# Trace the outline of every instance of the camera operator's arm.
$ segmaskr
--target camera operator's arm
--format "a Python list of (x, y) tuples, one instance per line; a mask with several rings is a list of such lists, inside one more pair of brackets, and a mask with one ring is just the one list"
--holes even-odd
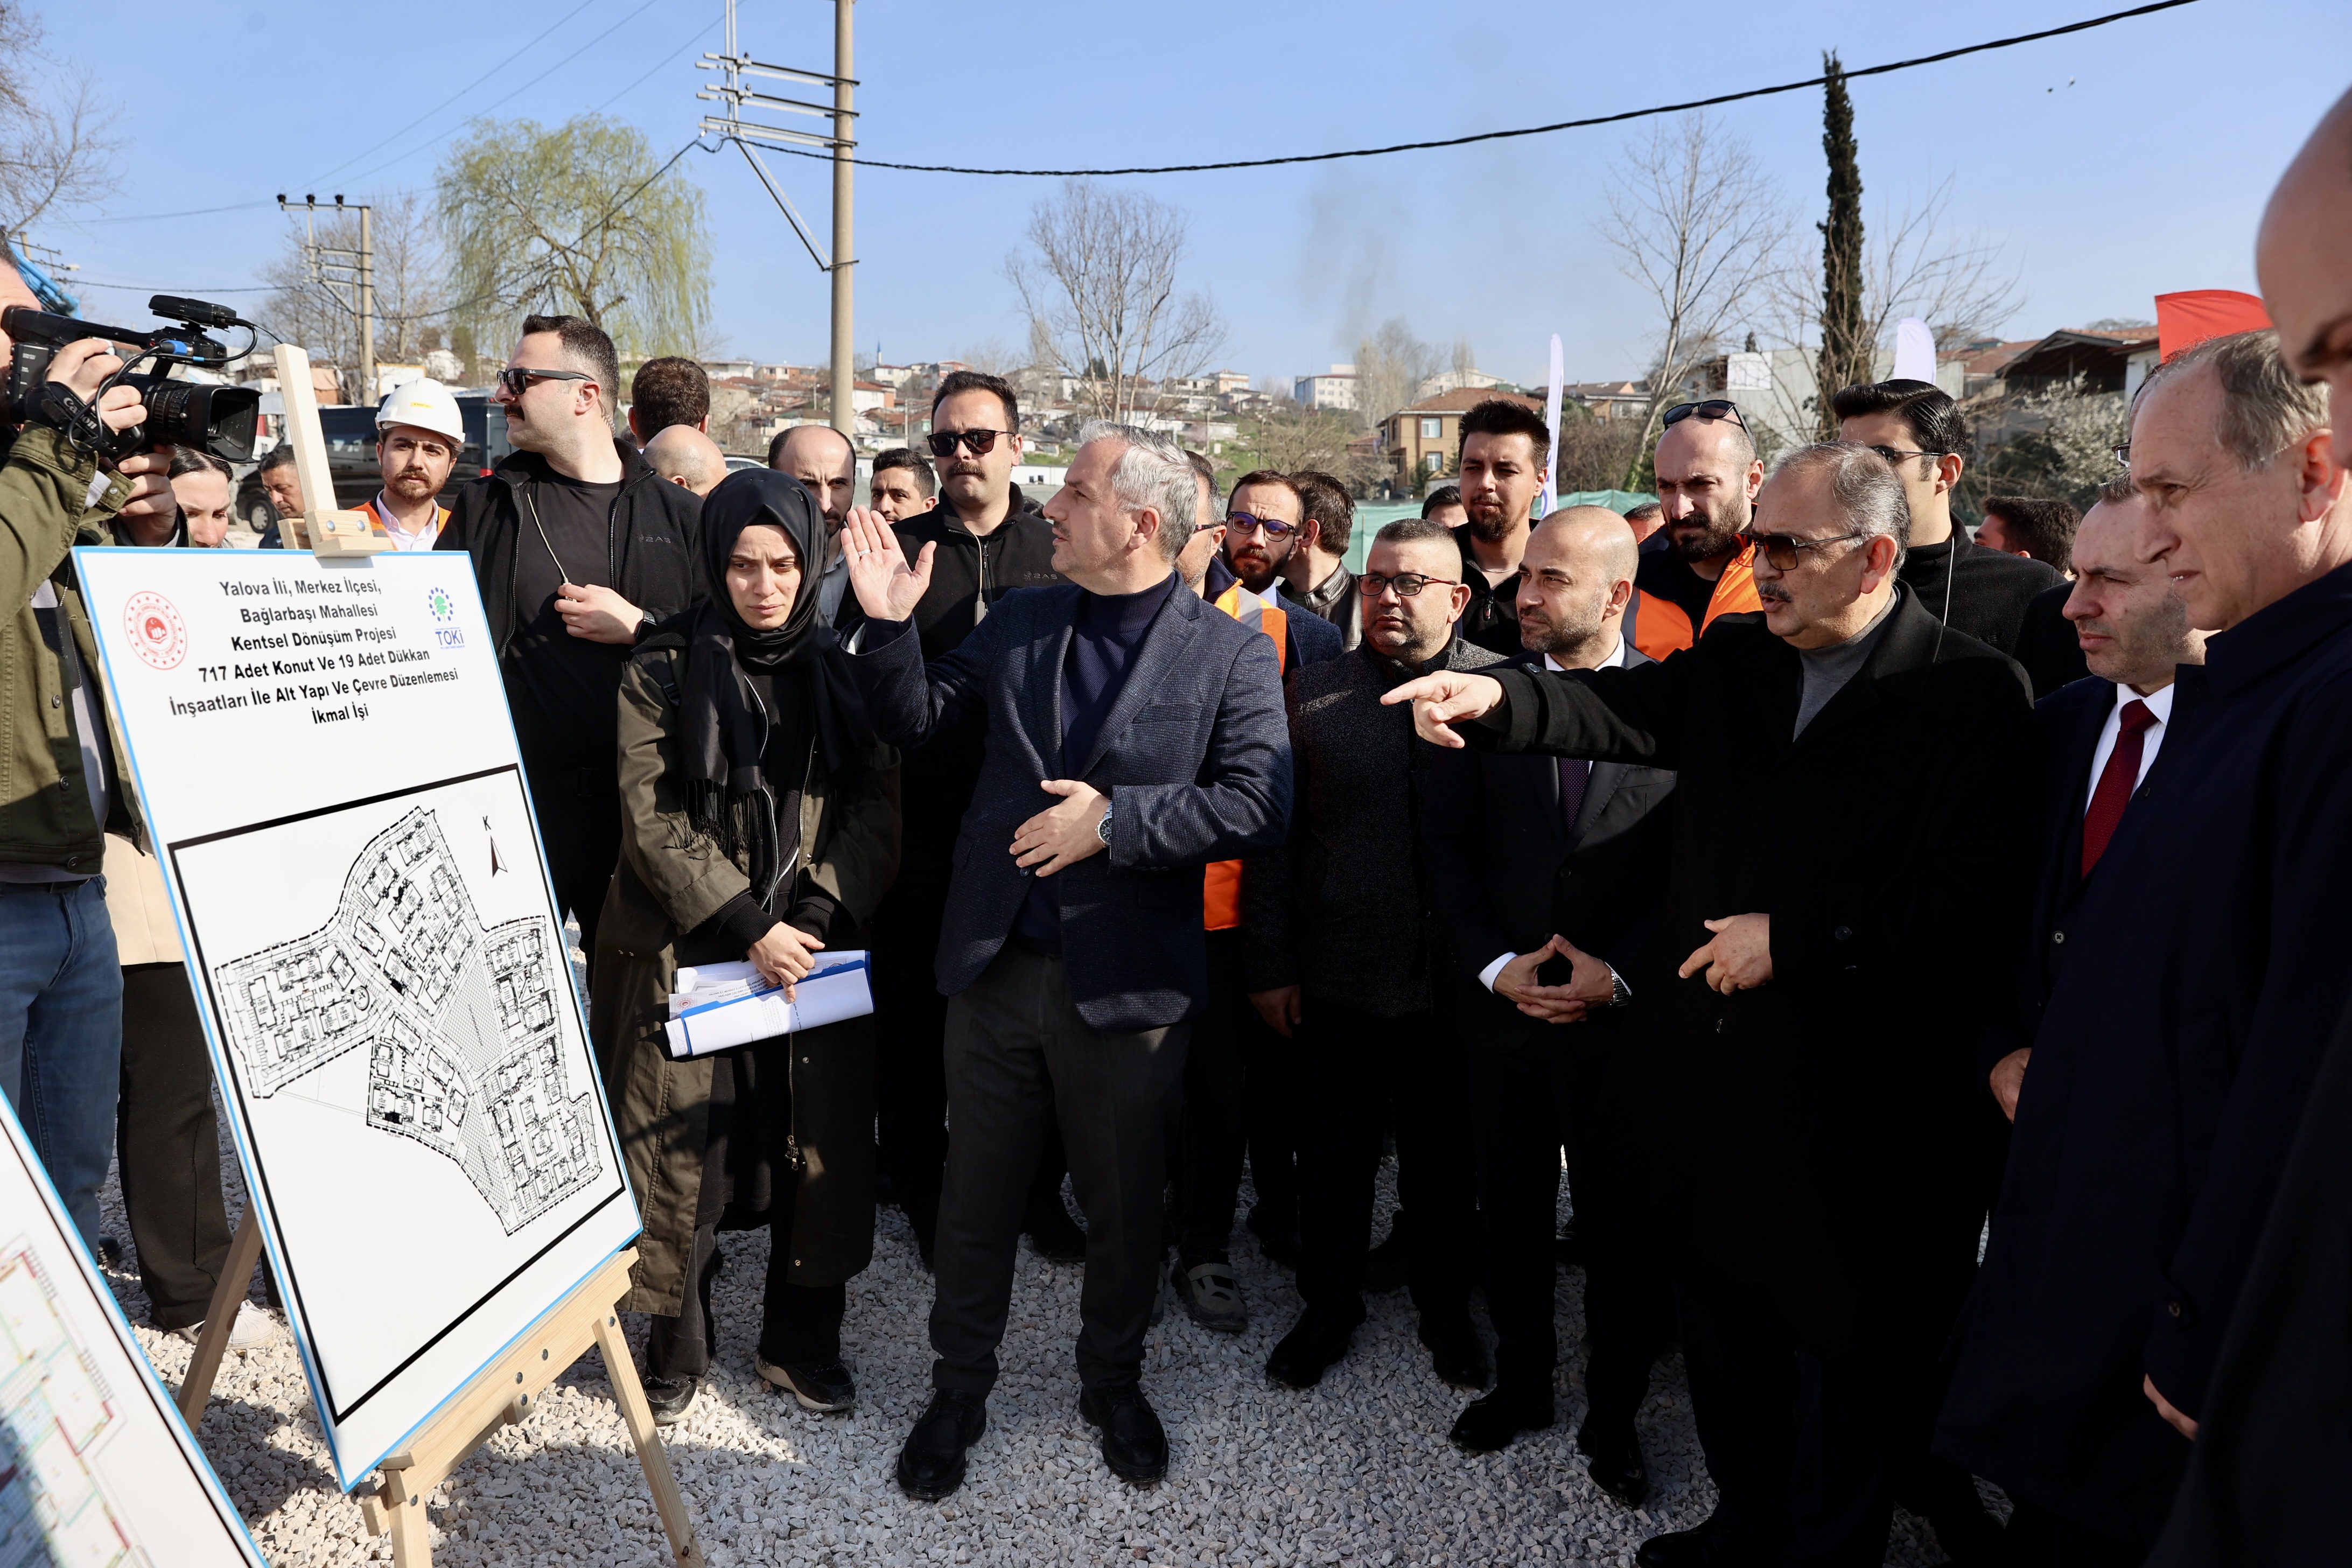
[(117, 517), (131, 523), (172, 521), (178, 504), (166, 478), (171, 459), (168, 450), (152, 450), (126, 456), (108, 467), (128, 483), (116, 505), (111, 495), (100, 500), (84, 524), (106, 531), (110, 521)]
[[(77, 449), (56, 429), (35, 424), (19, 432), (0, 475), (0, 603), (21, 606), (56, 569), (73, 542), (90, 502), (98, 468), (93, 455)], [(122, 364), (100, 340), (89, 339), (59, 348), (50, 364), (50, 378), (87, 403)], [(140, 422), (143, 413), (137, 389), (119, 385), (96, 404), (100, 417), (109, 429), (123, 429)]]

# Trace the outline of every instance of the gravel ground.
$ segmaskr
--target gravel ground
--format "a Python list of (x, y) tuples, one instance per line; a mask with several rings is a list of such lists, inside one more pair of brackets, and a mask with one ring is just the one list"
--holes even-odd
[[(1248, 1333), (1230, 1338), (1200, 1331), (1173, 1308), (1150, 1348), (1145, 1385), (1171, 1434), (1171, 1475), (1159, 1489), (1133, 1489), (1108, 1474), (1076, 1405), (1079, 1271), (1021, 1253), (1001, 1382), (964, 1489), (942, 1506), (908, 1502), (891, 1480), (897, 1448), (927, 1394), (929, 1285), (902, 1218), (884, 1211), (874, 1266), (851, 1284), (845, 1351), (862, 1388), (858, 1409), (840, 1417), (812, 1415), (767, 1388), (750, 1369), (768, 1242), (764, 1232), (730, 1235), (715, 1302), (722, 1365), (667, 1443), (713, 1568), (752, 1563), (1382, 1564), (1628, 1563), (1643, 1538), (1704, 1519), (1711, 1505), (1678, 1358), (1662, 1364), (1640, 1426), (1656, 1486), (1647, 1510), (1629, 1511), (1591, 1485), (1569, 1439), (1585, 1402), (1563, 1368), (1559, 1426), (1486, 1458), (1465, 1458), (1444, 1436), (1463, 1398), (1430, 1374), (1403, 1292), (1376, 1296), (1350, 1357), (1307, 1395), (1272, 1389), (1260, 1369), (1299, 1306), (1289, 1279), (1241, 1234), (1234, 1261), (1255, 1318)], [(590, 1352), (521, 1427), (503, 1430), (431, 1500), (437, 1564), (666, 1564), (668, 1553), (595, 1352)], [(389, 1561), (389, 1541), (367, 1538), (357, 1505), (337, 1493), (298, 1357), (286, 1339), (226, 1361), (199, 1436), (268, 1561), (280, 1567)], [(141, 1326), (140, 1337), (168, 1386), (185, 1370), (189, 1345)], [(1925, 1529), (1900, 1516), (1890, 1564), (1940, 1562)], [(1580, 1274), (1564, 1272), (1559, 1296), (1565, 1344), (1580, 1336)], [(111, 1282), (134, 1325), (146, 1310), (134, 1274), (115, 1272)], [(104, 1197), (108, 1232), (127, 1236), (112, 1184)], [(243, 1205), (233, 1157), (224, 1152), (233, 1213)]]

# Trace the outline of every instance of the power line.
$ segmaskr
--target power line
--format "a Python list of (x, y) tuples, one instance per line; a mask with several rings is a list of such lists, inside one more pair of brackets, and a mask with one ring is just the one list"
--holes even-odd
[(704, 37), (718, 23), (712, 22), (702, 26), (677, 48), (634, 81), (599, 104), (591, 113), (599, 113), (621, 99), (627, 96)]
[[(1310, 163), (1454, 147), (1610, 124), (1806, 89), (1825, 84), (1826, 75), (1682, 102), (1558, 122), (1441, 139), (1327, 153), (1178, 165), (1066, 169), (1012, 169), (919, 164), (856, 158), (859, 168), (1009, 177), (1085, 177), (1198, 173)], [(1948, 50), (1918, 58), (1843, 71), (1847, 79), (1890, 73), (2084, 31), (2195, 3), (2191, 0), (2156, 0), (2149, 4), (2068, 25)], [(831, 153), (776, 146), (772, 151), (830, 161)]]

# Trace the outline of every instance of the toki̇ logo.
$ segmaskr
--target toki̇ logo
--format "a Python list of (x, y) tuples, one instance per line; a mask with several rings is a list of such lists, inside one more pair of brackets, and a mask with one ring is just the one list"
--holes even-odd
[(428, 595), (428, 607), (435, 622), (434, 633), (437, 645), (444, 647), (459, 647), (464, 646), (464, 633), (456, 626), (457, 611), (454, 602), (446, 590), (436, 586)]

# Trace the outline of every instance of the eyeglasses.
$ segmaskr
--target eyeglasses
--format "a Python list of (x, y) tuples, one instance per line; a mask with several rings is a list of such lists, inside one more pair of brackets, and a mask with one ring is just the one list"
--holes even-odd
[(1412, 598), (1430, 585), (1451, 586), (1461, 585), (1458, 580), (1440, 579), (1418, 574), (1409, 574), (1390, 576), (1370, 574), (1360, 574), (1357, 580), (1358, 591), (1365, 597), (1377, 599), (1384, 591), (1392, 587), (1401, 597)]
[(2114, 445), (2111, 448), (2112, 454), (2119, 465), (2128, 469), (2131, 442), (2126, 441)]
[(1947, 454), (1932, 451), (1899, 448), (1887, 446), (1873, 445), (1869, 448), (1891, 465), (1897, 465), (1910, 458), (1938, 458)]
[(1787, 535), (1760, 533), (1748, 529), (1736, 536), (1765, 558), (1775, 571), (1792, 572), (1799, 566), (1803, 551), (1868, 537), (1864, 532), (1856, 531), (1818, 539), (1801, 539)]
[(498, 385), (514, 398), (524, 396), (532, 380), (595, 381), (594, 375), (583, 373), (525, 366), (510, 366), (499, 372), (496, 378)]
[(1727, 399), (1712, 399), (1699, 402), (1680, 404), (1668, 408), (1662, 416), (1663, 426), (1670, 426), (1686, 418), (1696, 417), (1704, 421), (1728, 419), (1745, 429), (1744, 419), (1736, 403)]
[(971, 454), (976, 456), (990, 452), (1000, 436), (1013, 434), (989, 429), (968, 429), (957, 431), (935, 431), (927, 436), (927, 443), (933, 456), (943, 458), (951, 458), (960, 444)]
[(1227, 527), (1234, 532), (1247, 533), (1262, 531), (1271, 538), (1281, 538), (1294, 531), (1300, 525), (1276, 519), (1260, 518), (1245, 512), (1235, 512), (1228, 515), (1225, 521)]
[(1193, 531), (1195, 534), (1205, 531), (1225, 528), (1226, 524), (1223, 519), (1211, 519), (1211, 520), (1196, 521)]

